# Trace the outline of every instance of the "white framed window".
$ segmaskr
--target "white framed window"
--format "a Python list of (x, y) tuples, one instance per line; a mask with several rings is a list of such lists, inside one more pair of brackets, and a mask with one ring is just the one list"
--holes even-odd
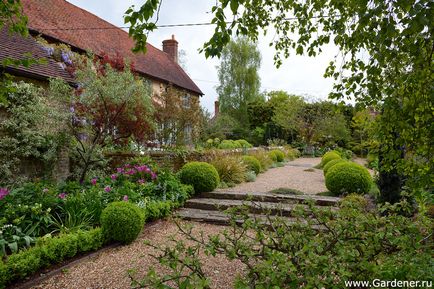
[(188, 94), (183, 95), (182, 98), (182, 106), (185, 108), (190, 108), (191, 106), (191, 98), (190, 94), (186, 93)]

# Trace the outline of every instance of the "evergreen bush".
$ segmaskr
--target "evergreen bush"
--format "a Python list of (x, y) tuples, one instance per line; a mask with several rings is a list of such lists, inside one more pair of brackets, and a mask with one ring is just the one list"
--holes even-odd
[(145, 215), (141, 209), (135, 204), (123, 201), (110, 203), (104, 210), (101, 215), (101, 224), (104, 235), (108, 241), (115, 241), (120, 242), (123, 244), (129, 244), (135, 240), (143, 228), (145, 221)]
[(348, 194), (352, 193), (365, 194), (369, 192), (372, 184), (372, 178), (367, 169), (361, 165), (351, 162), (343, 162), (333, 165), (328, 171), (326, 175), (326, 187), (332, 194), (337, 195)]
[(213, 165), (203, 162), (189, 162), (183, 166), (179, 173), (180, 180), (185, 184), (192, 185), (196, 194), (203, 192), (209, 192), (214, 190), (218, 185), (220, 181), (218, 172)]

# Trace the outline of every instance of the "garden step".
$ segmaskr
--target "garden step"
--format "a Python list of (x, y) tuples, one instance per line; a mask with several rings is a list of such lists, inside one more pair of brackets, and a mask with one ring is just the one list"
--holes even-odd
[[(175, 216), (179, 217), (185, 220), (192, 221), (209, 223), (219, 225), (228, 225), (230, 220), (229, 216), (225, 213), (220, 211), (212, 210), (205, 210), (189, 208), (182, 208), (175, 213)], [(265, 215), (261, 215), (255, 214), (254, 216), (259, 219), (264, 220), (262, 221), (267, 222), (267, 218)], [(284, 218), (291, 222), (291, 218)], [(237, 223), (241, 224), (242, 220), (237, 221)], [(273, 219), (273, 216), (269, 217)]]
[(282, 203), (268, 202), (260, 202), (240, 200), (219, 199), (201, 198), (195, 198), (187, 201), (185, 205), (186, 208), (215, 211), (217, 210), (222, 211), (232, 207), (240, 206), (244, 205), (248, 207), (250, 212), (256, 214), (266, 214), (287, 216), (291, 216), (294, 208), (295, 204)]
[(203, 193), (199, 196), (203, 198), (216, 199), (243, 200), (258, 201), (262, 202), (279, 203), (285, 202), (288, 203), (302, 203), (308, 200), (313, 200), (316, 205), (323, 206), (336, 206), (341, 199), (337, 197), (333, 197), (313, 195), (302, 195), (280, 194), (271, 193), (263, 192), (232, 192), (215, 191), (211, 192)]

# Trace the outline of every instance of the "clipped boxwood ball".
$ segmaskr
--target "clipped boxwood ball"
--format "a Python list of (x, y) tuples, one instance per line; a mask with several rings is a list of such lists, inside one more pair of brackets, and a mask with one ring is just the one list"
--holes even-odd
[(273, 150), (269, 152), (269, 155), (271, 159), (275, 162), (283, 162), (285, 157), (284, 153), (282, 151), (278, 150)]
[(110, 241), (116, 241), (124, 244), (128, 244), (132, 242), (137, 238), (143, 227), (145, 222), (145, 215), (141, 209), (135, 204), (123, 201), (110, 203), (102, 212), (101, 217), (101, 225), (105, 238)]
[(372, 178), (367, 169), (361, 165), (351, 162), (342, 162), (335, 165), (328, 169), (326, 176), (326, 186), (329, 191), (335, 195), (339, 195), (353, 193), (364, 194), (368, 193), (371, 187), (372, 183)]
[(330, 161), (337, 159), (341, 159), (341, 158), (340, 154), (335, 151), (332, 151), (325, 153), (322, 158), (321, 162), (321, 166), (323, 167)]
[(347, 162), (346, 160), (342, 159), (336, 159), (332, 160), (326, 163), (326, 165), (324, 165), (323, 169), (324, 177), (327, 174), (328, 170), (336, 164), (343, 162)]
[(261, 170), (261, 165), (258, 159), (252, 156), (243, 156), (242, 159), (243, 163), (247, 166), (248, 170), (253, 171), (254, 171), (257, 176)]
[(212, 191), (218, 186), (220, 179), (217, 171), (214, 166), (205, 162), (189, 162), (183, 166), (179, 173), (179, 176), (182, 183), (194, 186), (195, 193), (208, 192)]

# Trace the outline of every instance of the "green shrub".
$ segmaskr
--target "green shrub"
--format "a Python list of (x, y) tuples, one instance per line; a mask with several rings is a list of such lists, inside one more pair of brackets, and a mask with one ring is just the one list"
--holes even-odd
[[(203, 288), (203, 284), (208, 284), (210, 275), (203, 262), (202, 250), (212, 251), (221, 256), (231, 256), (246, 268), (237, 276), (238, 288), (348, 288), (348, 280), (432, 280), (433, 272), (432, 245), (432, 232), (433, 220), (418, 216), (406, 217), (399, 214), (381, 214), (391, 206), (368, 209), (364, 207), (366, 203), (361, 196), (349, 196), (343, 200), (338, 210), (316, 206), (311, 203), (293, 210), (294, 220), (291, 224), (286, 218), (269, 218), (269, 224), (264, 225), (264, 218), (253, 217), (249, 208), (239, 208), (227, 211), (231, 222), (230, 234), (226, 231), (204, 241), (191, 234), (191, 228), (186, 226), (181, 237), (168, 244), (157, 245), (160, 265), (156, 271), (154, 267), (148, 268), (148, 275), (133, 277), (133, 281), (145, 288), (176, 287)], [(197, 265), (188, 277), (180, 273), (186, 263)], [(239, 226), (237, 220), (243, 220), (243, 226)], [(327, 224), (319, 229), (318, 223)], [(148, 278), (150, 273), (154, 278)], [(277, 215), (283, 212), (279, 210)]]
[(171, 213), (172, 209), (178, 206), (178, 204), (171, 201), (152, 201), (147, 204), (145, 209), (146, 211), (146, 219), (149, 220), (153, 220), (163, 218), (167, 216)]
[(218, 185), (220, 180), (219, 175), (217, 171), (214, 166), (204, 162), (192, 162), (185, 164), (178, 174), (182, 183), (187, 184), (193, 186), (195, 193), (208, 192), (213, 191)]
[(261, 168), (261, 172), (263, 172), (269, 169), (273, 162), (269, 156), (268, 153), (263, 150), (259, 150), (254, 152), (252, 152), (248, 154), (256, 158), (260, 162)]
[(245, 175), (245, 178), (246, 182), (254, 182), (256, 179), (256, 175), (254, 171), (247, 171)]
[(329, 151), (323, 155), (321, 163), (321, 167), (323, 167), (330, 161), (336, 159), (341, 159), (341, 157), (339, 153), (335, 151)]
[(137, 237), (143, 228), (145, 221), (145, 216), (142, 210), (135, 204), (123, 201), (110, 203), (104, 210), (101, 215), (101, 224), (104, 236), (109, 240), (116, 241), (126, 244), (133, 242)]
[(218, 146), (219, 149), (235, 149), (240, 147), (241, 146), (234, 141), (232, 140), (223, 140)]
[(235, 157), (225, 156), (226, 157), (215, 158), (211, 163), (216, 169), (221, 180), (229, 184), (231, 183), (236, 184), (243, 182), (245, 179), (245, 174), (247, 170), (246, 165), (240, 161), (240, 159)]
[(289, 160), (293, 160), (299, 157), (300, 157), (301, 154), (299, 150), (297, 149), (291, 148), (287, 150), (286, 157)]
[(235, 143), (237, 144), (239, 148), (251, 148), (254, 146), (247, 141), (243, 139), (239, 139), (241, 140), (236, 140)]
[(77, 247), (78, 242), (78, 238), (76, 234), (68, 234), (64, 235), (61, 235), (57, 238), (47, 238), (44, 243), (44, 246), (41, 247), (42, 257), (43, 262), (44, 260), (44, 265), (55, 264), (53, 263), (58, 263), (68, 258), (70, 258), (76, 255), (78, 250)]
[(88, 231), (81, 231), (71, 234), (60, 235), (55, 237), (46, 237), (40, 238), (35, 246), (11, 255), (7, 259), (5, 263), (0, 262), (0, 288), (10, 282), (30, 276), (41, 269), (60, 262), (77, 254), (101, 248), (104, 243), (102, 231), (99, 227)]
[(334, 151), (340, 155), (342, 159), (350, 160), (352, 157), (353, 156), (353, 152), (350, 150), (338, 147)]
[(5, 287), (9, 279), (9, 275), (8, 272), (7, 267), (1, 259), (0, 262), (0, 289), (6, 288)]
[(364, 194), (368, 193), (371, 187), (372, 182), (372, 178), (367, 169), (360, 165), (355, 163), (349, 162), (344, 162), (333, 165), (328, 171), (326, 177), (326, 186), (329, 191), (335, 195), (339, 195), (343, 194), (354, 193)]
[(247, 155), (242, 157), (242, 162), (246, 165), (248, 170), (255, 172), (255, 174), (259, 174), (261, 170), (261, 165), (258, 159), (253, 156), (247, 156)]
[(49, 263), (41, 259), (42, 251), (40, 247), (35, 247), (28, 250), (24, 250), (19, 252), (15, 254), (10, 255), (7, 260), (7, 267), (10, 281), (24, 278), (31, 275), (37, 271), (42, 267), (47, 265)]
[(339, 158), (340, 159), (335, 159), (328, 162), (324, 165), (323, 170), (324, 176), (326, 175), (329, 169), (333, 166), (338, 163), (345, 162), (346, 162), (346, 160)]
[(283, 162), (285, 158), (285, 154), (282, 151), (278, 150), (273, 150), (269, 152), (269, 155), (271, 159), (275, 162)]
[(378, 170), (379, 162), (378, 156), (377, 154), (369, 153), (367, 156), (367, 166), (368, 168)]

